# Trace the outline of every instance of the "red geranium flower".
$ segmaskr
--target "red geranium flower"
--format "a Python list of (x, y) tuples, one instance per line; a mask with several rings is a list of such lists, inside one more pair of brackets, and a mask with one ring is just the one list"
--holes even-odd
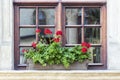
[(87, 48), (82, 48), (81, 52), (82, 50), (82, 53), (86, 53), (87, 52)]
[(40, 33), (41, 31), (41, 30), (37, 28), (36, 31), (36, 33)]
[(59, 29), (56, 33), (56, 35), (62, 35), (62, 31), (60, 30)]
[(45, 34), (52, 34), (52, 31), (50, 29), (46, 28), (44, 31)]
[(32, 44), (33, 49), (34, 48), (36, 48), (36, 43), (34, 41)]
[(53, 41), (56, 42), (60, 42), (60, 39), (58, 38), (54, 38)]
[(88, 42), (87, 44), (87, 48), (90, 48), (91, 46)]
[(91, 48), (89, 47), (92, 46), (88, 43), (84, 42), (80, 45), (83, 47)]
[(80, 45), (83, 47), (83, 46), (86, 47), (87, 47), (87, 43), (85, 42), (84, 42)]
[(22, 49), (23, 54), (24, 53), (27, 52), (26, 49)]

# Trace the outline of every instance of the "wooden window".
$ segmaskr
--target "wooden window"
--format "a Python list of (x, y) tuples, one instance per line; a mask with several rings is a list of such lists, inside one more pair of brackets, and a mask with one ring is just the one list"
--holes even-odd
[(19, 67), (26, 66), (24, 56), (22, 52), (22, 49), (27, 48), (31, 48), (32, 41), (33, 42), (37, 42), (39, 40), (39, 36), (37, 35), (35, 31), (37, 29), (35, 28), (40, 28), (41, 30), (41, 35), (44, 35), (43, 32), (45, 28), (47, 28), (51, 29), (51, 30), (54, 34), (55, 28), (55, 13), (56, 11), (55, 6), (15, 6), (16, 15), (15, 19), (18, 21), (15, 21), (15, 48), (15, 59), (16, 57), (15, 64), (18, 64), (14, 66), (17, 67), (17, 66)]
[(40, 3), (20, 3), (22, 2), (15, 3), (15, 25), (14, 30), (15, 34), (14, 37), (15, 46), (14, 44), (15, 52), (15, 69), (25, 69), (26, 66), (24, 57), (22, 51), (23, 48), (31, 48), (31, 43), (34, 41), (38, 42), (37, 41), (39, 40), (39, 36), (35, 33), (36, 28), (40, 28), (42, 30), (41, 35), (45, 35), (43, 34), (42, 34), (44, 29), (47, 28), (51, 29), (53, 32), (54, 34), (57, 29), (61, 29), (63, 32), (62, 42), (63, 46), (69, 47), (71, 46), (80, 45), (83, 41), (91, 43), (92, 47), (91, 48), (91, 52), (92, 60), (89, 64), (89, 69), (106, 69), (106, 64), (107, 66), (106, 59), (106, 7), (104, 3), (102, 3), (98, 2), (101, 4), (95, 3), (77, 3), (79, 2), (73, 3), (65, 2), (57, 1), (59, 2), (54, 2), (48, 5), (48, 4), (42, 2), (42, 4)]
[(105, 41), (105, 35), (107, 34), (103, 34), (106, 29), (105, 28), (104, 24), (105, 18), (102, 17), (105, 16), (104, 7), (105, 6), (92, 5), (92, 6), (90, 5), (86, 6), (88, 5), (83, 5), (79, 6), (80, 5), (76, 6), (64, 6), (64, 11), (65, 15), (64, 20), (64, 25), (65, 37), (64, 42), (63, 40), (65, 46), (73, 46), (81, 44), (81, 42), (87, 42), (91, 43), (91, 52), (92, 60), (89, 64), (89, 68), (93, 67), (94, 64), (94, 67), (99, 66), (103, 67), (105, 64), (103, 63), (105, 63), (104, 59), (105, 57), (106, 51), (104, 51), (106, 48), (104, 43)]

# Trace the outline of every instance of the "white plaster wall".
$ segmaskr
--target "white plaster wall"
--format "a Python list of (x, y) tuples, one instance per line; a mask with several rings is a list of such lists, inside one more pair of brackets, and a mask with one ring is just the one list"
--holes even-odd
[(14, 54), (13, 49), (13, 32), (12, 34), (13, 30), (13, 15), (12, 17), (13, 13), (12, 10), (13, 12), (13, 5), (12, 5), (13, 3), (12, 2), (14, 1), (10, 0), (0, 0), (0, 70), (9, 70), (13, 69), (13, 62), (14, 64), (13, 57), (13, 52)]
[[(2, 16), (0, 16), (0, 47), (1, 45), (2, 33)], [(2, 9), (1, 6), (2, 8), (1, 4), (2, 4), (0, 0), (0, 15), (2, 15)], [(1, 52), (1, 48), (0, 50)]]
[(108, 65), (108, 69), (112, 69), (112, 70), (116, 69), (120, 69), (120, 0), (107, 0), (107, 44), (108, 42), (107, 47), (107, 55)]

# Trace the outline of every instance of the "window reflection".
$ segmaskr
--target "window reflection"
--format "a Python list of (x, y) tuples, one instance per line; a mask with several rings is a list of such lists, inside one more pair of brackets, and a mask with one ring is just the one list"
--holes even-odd
[(81, 28), (66, 28), (66, 40), (67, 42), (65, 43), (70, 44), (80, 44), (81, 42)]
[[(20, 25), (35, 25), (35, 22), (32, 20), (34, 20), (37, 18), (33, 17), (33, 14), (35, 10), (34, 8), (20, 8)], [(37, 15), (35, 14), (34, 14), (35, 16)]]
[(93, 44), (99, 44), (100, 42), (100, 28), (85, 28), (84, 33), (85, 41), (88, 42), (92, 43)]
[(100, 24), (100, 8), (85, 8), (84, 20), (84, 24)]
[(25, 45), (31, 45), (33, 41), (34, 43), (36, 41), (36, 37), (35, 28), (20, 28), (20, 44)]
[(39, 11), (39, 17), (38, 18), (40, 26), (41, 25), (46, 25), (46, 16), (44, 11), (40, 10)]
[(81, 13), (81, 8), (73, 8), (75, 9), (71, 8), (67, 8), (66, 11), (66, 25), (80, 25), (81, 23), (81, 17), (82, 11)]
[(55, 9), (47, 8), (39, 8), (39, 13), (37, 14), (39, 14), (38, 18), (39, 22), (39, 25), (54, 25), (55, 23), (54, 24), (55, 20)]
[(91, 47), (90, 49), (92, 58), (91, 62), (94, 63), (100, 63), (101, 61), (100, 57), (101, 58), (100, 56), (102, 55), (100, 54), (101, 52), (101, 48), (99, 47)]

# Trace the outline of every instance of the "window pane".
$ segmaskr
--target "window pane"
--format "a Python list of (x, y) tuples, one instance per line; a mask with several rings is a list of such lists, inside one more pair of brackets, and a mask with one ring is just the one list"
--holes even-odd
[(73, 8), (75, 9), (71, 8), (72, 9), (69, 8), (67, 9), (66, 10), (66, 25), (80, 25), (81, 23), (81, 15), (82, 13), (81, 8)]
[(36, 17), (32, 15), (37, 15), (35, 13), (35, 9), (33, 8), (20, 8), (20, 25), (34, 25), (36, 21), (35, 22), (36, 18)]
[(55, 23), (54, 24), (55, 20), (55, 9), (45, 8), (47, 9), (43, 8), (39, 8), (39, 15), (38, 19), (39, 21), (39, 25), (54, 25)]
[(66, 28), (66, 40), (67, 42), (65, 43), (70, 44), (80, 44), (81, 42), (81, 28)]
[(93, 44), (99, 44), (100, 42), (100, 28), (86, 28), (85, 27), (84, 32), (85, 41)]
[(90, 49), (92, 58), (91, 62), (94, 63), (100, 63), (101, 61), (101, 56), (100, 58), (101, 54), (100, 55), (101, 51), (101, 48), (99, 47), (91, 47)]
[(35, 36), (36, 38), (36, 33), (35, 32), (36, 28), (20, 28), (20, 44), (26, 44), (24, 45), (28, 44), (26, 45), (31, 45), (33, 41), (34, 43), (36, 41), (36, 40)]
[(23, 49), (27, 50), (31, 48), (29, 47), (20, 47), (20, 64), (25, 64), (26, 62), (26, 60), (24, 56)]
[(84, 24), (100, 24), (100, 8), (85, 8), (85, 12), (84, 17), (85, 17)]

